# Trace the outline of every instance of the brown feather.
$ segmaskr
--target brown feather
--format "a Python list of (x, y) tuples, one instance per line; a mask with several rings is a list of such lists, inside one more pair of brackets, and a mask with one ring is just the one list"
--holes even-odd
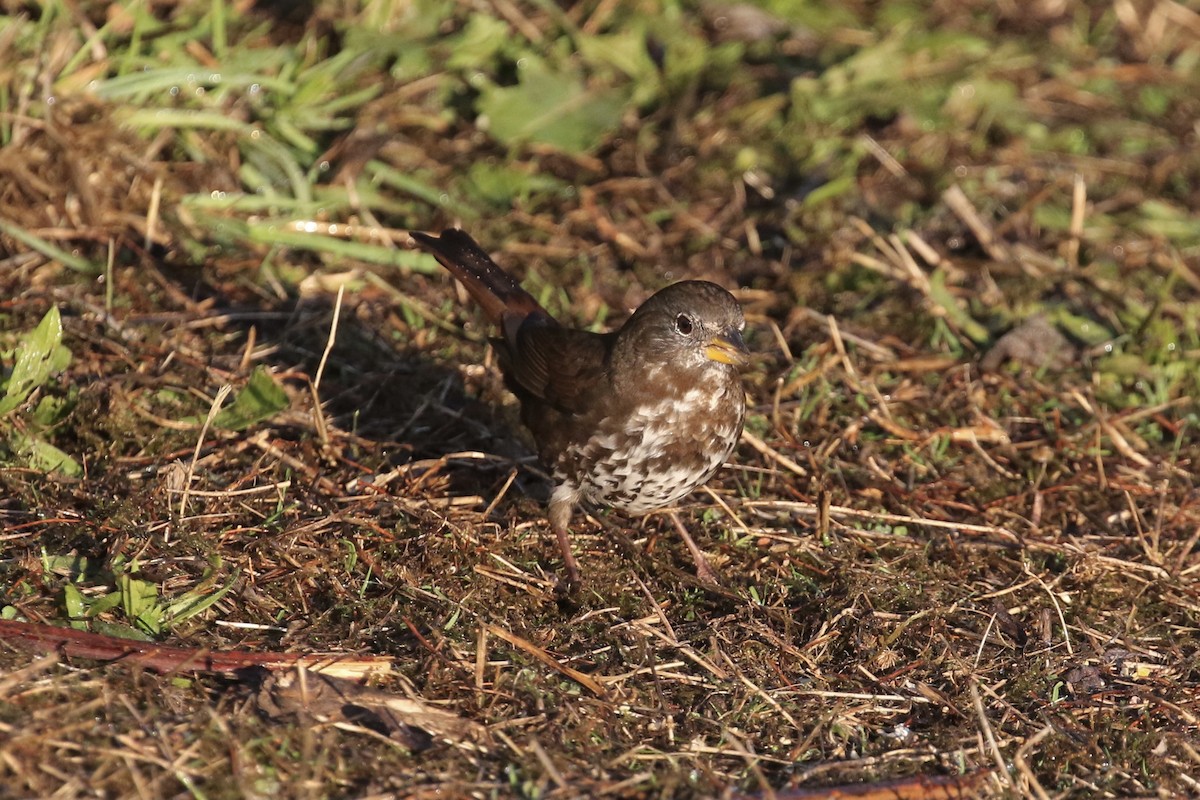
[(514, 380), (527, 392), (560, 410), (569, 413), (579, 413), (594, 400), (595, 393), (606, 385), (607, 364), (613, 338), (611, 334), (600, 334), (561, 327), (526, 323), (518, 331), (514, 354), (511, 358), (511, 373)]
[(528, 316), (534, 315), (553, 320), (549, 314), (516, 280), (497, 265), (476, 243), (472, 238), (460, 229), (447, 229), (438, 237), (421, 232), (409, 232), (420, 247), (432, 255), (462, 283), (476, 303), (480, 306), (491, 323), (500, 327), (510, 342), (515, 338), (516, 331)]

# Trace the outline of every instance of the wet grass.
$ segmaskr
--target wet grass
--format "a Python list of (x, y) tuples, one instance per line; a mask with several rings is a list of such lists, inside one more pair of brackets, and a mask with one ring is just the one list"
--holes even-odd
[[(1015, 797), (1180, 796), (1196, 792), (1198, 489), (1200, 363), (1199, 16), (1174, 2), (928, 5), (623, 3), (217, 3), (10, 4), (0, 29), (0, 429), (0, 617), (207, 650), (336, 652), (395, 659), (376, 689), (416, 697), (484, 728), (440, 734), (427, 750), (335, 714), (269, 712), (255, 680), (28, 652), (13, 634), (0, 643), (0, 776), (15, 796), (751, 796), (862, 783)], [(574, 528), (587, 587), (571, 604), (553, 594), (559, 559), (544, 517), (545, 477), (531, 457), (475, 315), (432, 260), (407, 248), (404, 231), (462, 224), (563, 320), (603, 329), (669, 280), (706, 277), (736, 290), (749, 318), (751, 415), (733, 464), (683, 508), (685, 521), (723, 578), (719, 590), (698, 585), (670, 521), (597, 513)]]

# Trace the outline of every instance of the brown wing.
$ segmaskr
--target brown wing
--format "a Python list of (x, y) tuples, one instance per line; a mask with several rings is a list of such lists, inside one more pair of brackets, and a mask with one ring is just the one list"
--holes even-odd
[(437, 237), (418, 232), (410, 233), (420, 247), (430, 253), (463, 284), (491, 321), (502, 329), (503, 339), (497, 340), (512, 387), (519, 395), (546, 403), (562, 413), (577, 414), (586, 410), (598, 391), (604, 391), (613, 336), (565, 328), (555, 321), (516, 280), (502, 269), (464, 231), (448, 228)]
[(563, 412), (574, 414), (583, 413), (593, 403), (598, 392), (606, 392), (608, 361), (613, 335), (566, 328), (553, 322), (542, 322), (531, 319), (517, 331), (515, 345), (509, 351), (509, 373), (516, 387)]

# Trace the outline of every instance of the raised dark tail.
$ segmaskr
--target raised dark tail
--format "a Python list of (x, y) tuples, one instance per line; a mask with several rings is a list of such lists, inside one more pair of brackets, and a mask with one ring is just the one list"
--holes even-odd
[(437, 237), (421, 232), (409, 232), (417, 244), (432, 255), (464, 285), (470, 295), (483, 310), (490, 321), (501, 328), (507, 338), (513, 336), (516, 328), (526, 318), (533, 314), (551, 320), (549, 315), (531, 295), (523, 289), (513, 277), (498, 266), (469, 235), (459, 229), (446, 229)]

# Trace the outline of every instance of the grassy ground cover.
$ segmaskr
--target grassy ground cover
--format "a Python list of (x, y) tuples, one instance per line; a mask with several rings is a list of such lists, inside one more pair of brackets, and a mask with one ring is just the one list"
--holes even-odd
[[(799, 796), (859, 783), (906, 796), (1175, 797), (1199, 792), (1200, 454), (1200, 13), (1168, 0), (916, 3), (428, 0), (0, 3), (0, 627), (0, 793), (20, 797), (431, 796)], [(554, 594), (559, 557), (543, 513), (547, 482), (517, 426), (478, 316), (403, 232), (464, 226), (554, 313), (578, 326), (606, 329), (667, 281), (704, 277), (734, 289), (748, 316), (750, 418), (733, 463), (681, 510), (722, 581), (703, 587), (667, 518), (579, 517), (574, 534), (587, 586), (569, 602)], [(224, 650), (390, 659), (363, 690), (282, 669), (233, 672), (212, 660)], [(28, 623), (182, 649), (109, 663), (79, 643), (35, 646)]]

